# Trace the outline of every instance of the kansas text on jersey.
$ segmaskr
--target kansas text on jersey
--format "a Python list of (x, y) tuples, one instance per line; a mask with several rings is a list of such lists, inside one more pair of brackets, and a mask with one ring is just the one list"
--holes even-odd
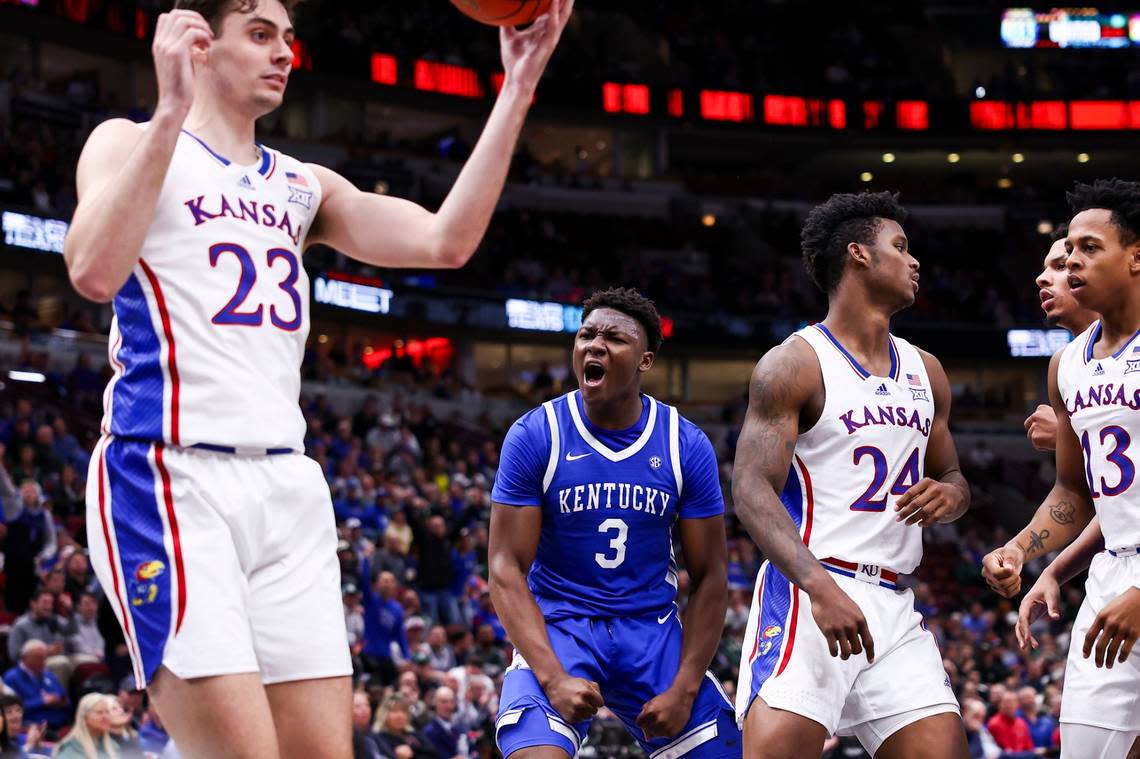
[(1132, 443), (1140, 433), (1140, 427), (1135, 412), (1140, 406), (1140, 342), (1136, 335), (1113, 355), (1099, 359), (1093, 357), (1094, 348), (1101, 331), (1101, 323), (1097, 321), (1065, 348), (1059, 360), (1057, 380), (1058, 389), (1069, 415), (1072, 427), (1081, 444), (1089, 492), (1099, 517), (1106, 546), (1109, 550), (1140, 545), (1140, 490), (1134, 487), (1138, 451)]
[(304, 422), (298, 407), (300, 367), (309, 326), (309, 279), (300, 261), (305, 239), (321, 201), (320, 186), (312, 172), (298, 160), (262, 146), (259, 164), (248, 166), (235, 165), (188, 132), (180, 134), (137, 265), (113, 301), (115, 315), (109, 339), (110, 361), (115, 373), (104, 394), (103, 434), (230, 451), (260, 453), (302, 449)]
[(823, 324), (816, 324), (794, 333), (812, 348), (819, 362), (825, 393), (824, 407), (817, 423), (798, 437), (789, 474), (781, 498), (804, 540), (815, 556), (870, 564), (909, 574), (919, 563), (922, 551), (921, 530), (895, 521), (894, 506), (899, 496), (922, 478), (926, 449), (934, 415), (933, 393), (922, 357), (914, 347), (900, 338), (889, 336), (890, 369), (887, 376), (875, 376), (862, 367)]

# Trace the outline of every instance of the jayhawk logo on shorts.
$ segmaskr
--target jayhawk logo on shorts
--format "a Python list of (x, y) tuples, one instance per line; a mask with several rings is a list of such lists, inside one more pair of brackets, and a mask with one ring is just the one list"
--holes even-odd
[(131, 606), (139, 606), (154, 602), (159, 592), (158, 584), (153, 581), (165, 571), (165, 563), (159, 560), (153, 560), (139, 564), (135, 571), (134, 576), (128, 579), (128, 583), (131, 597)]
[(761, 637), (761, 642), (759, 646), (759, 655), (766, 655), (772, 648), (776, 638), (782, 633), (782, 627), (778, 625), (770, 625), (763, 630)]

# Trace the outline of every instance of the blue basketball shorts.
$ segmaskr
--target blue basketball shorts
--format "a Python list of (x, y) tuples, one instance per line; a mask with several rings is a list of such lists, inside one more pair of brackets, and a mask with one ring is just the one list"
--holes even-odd
[[(547, 622), (547, 630), (554, 652), (569, 675), (598, 682), (606, 707), (616, 715), (651, 759), (739, 759), (742, 754), (741, 734), (734, 720), (733, 706), (711, 673), (707, 673), (694, 703), (689, 721), (676, 736), (647, 741), (635, 722), (645, 704), (671, 686), (680, 662), (682, 629), (673, 606), (666, 614), (629, 618), (576, 618)], [(504, 758), (523, 748), (534, 746), (558, 746), (574, 757), (585, 741), (592, 719), (573, 725), (567, 723), (550, 704), (536, 677), (518, 652), (505, 677), (496, 725), (496, 739)]]

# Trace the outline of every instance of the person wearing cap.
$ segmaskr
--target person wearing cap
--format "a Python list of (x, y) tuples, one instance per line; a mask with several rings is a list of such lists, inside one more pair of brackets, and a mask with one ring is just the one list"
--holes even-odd
[(355, 656), (359, 655), (363, 644), (364, 636), (364, 619), (360, 603), (361, 597), (358, 585), (350, 581), (342, 584), (342, 600), (344, 611), (347, 637), (351, 653)]
[(424, 619), (419, 616), (408, 616), (404, 622), (405, 632), (407, 639), (409, 649), (413, 652), (413, 662), (417, 654), (422, 653), (430, 656), (429, 649), (425, 639), (427, 625)]

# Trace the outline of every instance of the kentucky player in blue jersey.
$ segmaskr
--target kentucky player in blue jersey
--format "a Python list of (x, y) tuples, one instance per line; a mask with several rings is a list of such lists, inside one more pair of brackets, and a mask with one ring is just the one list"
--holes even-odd
[[(593, 716), (605, 704), (654, 759), (741, 757), (741, 744), (729, 701), (707, 668), (720, 639), (727, 604), (724, 508), (715, 454), (706, 436), (674, 409), (640, 392), (641, 377), (651, 369), (662, 339), (659, 315), (651, 302), (633, 290), (611, 288), (587, 299), (571, 357), (580, 388), (527, 413), (507, 432), (492, 498), (490, 565), (492, 598), (517, 652), (504, 683), (496, 730), (502, 755), (516, 759), (553, 759), (578, 753)], [(692, 588), (682, 627), (676, 607), (677, 567), (672, 548), (673, 526), (679, 520), (682, 549)]]

